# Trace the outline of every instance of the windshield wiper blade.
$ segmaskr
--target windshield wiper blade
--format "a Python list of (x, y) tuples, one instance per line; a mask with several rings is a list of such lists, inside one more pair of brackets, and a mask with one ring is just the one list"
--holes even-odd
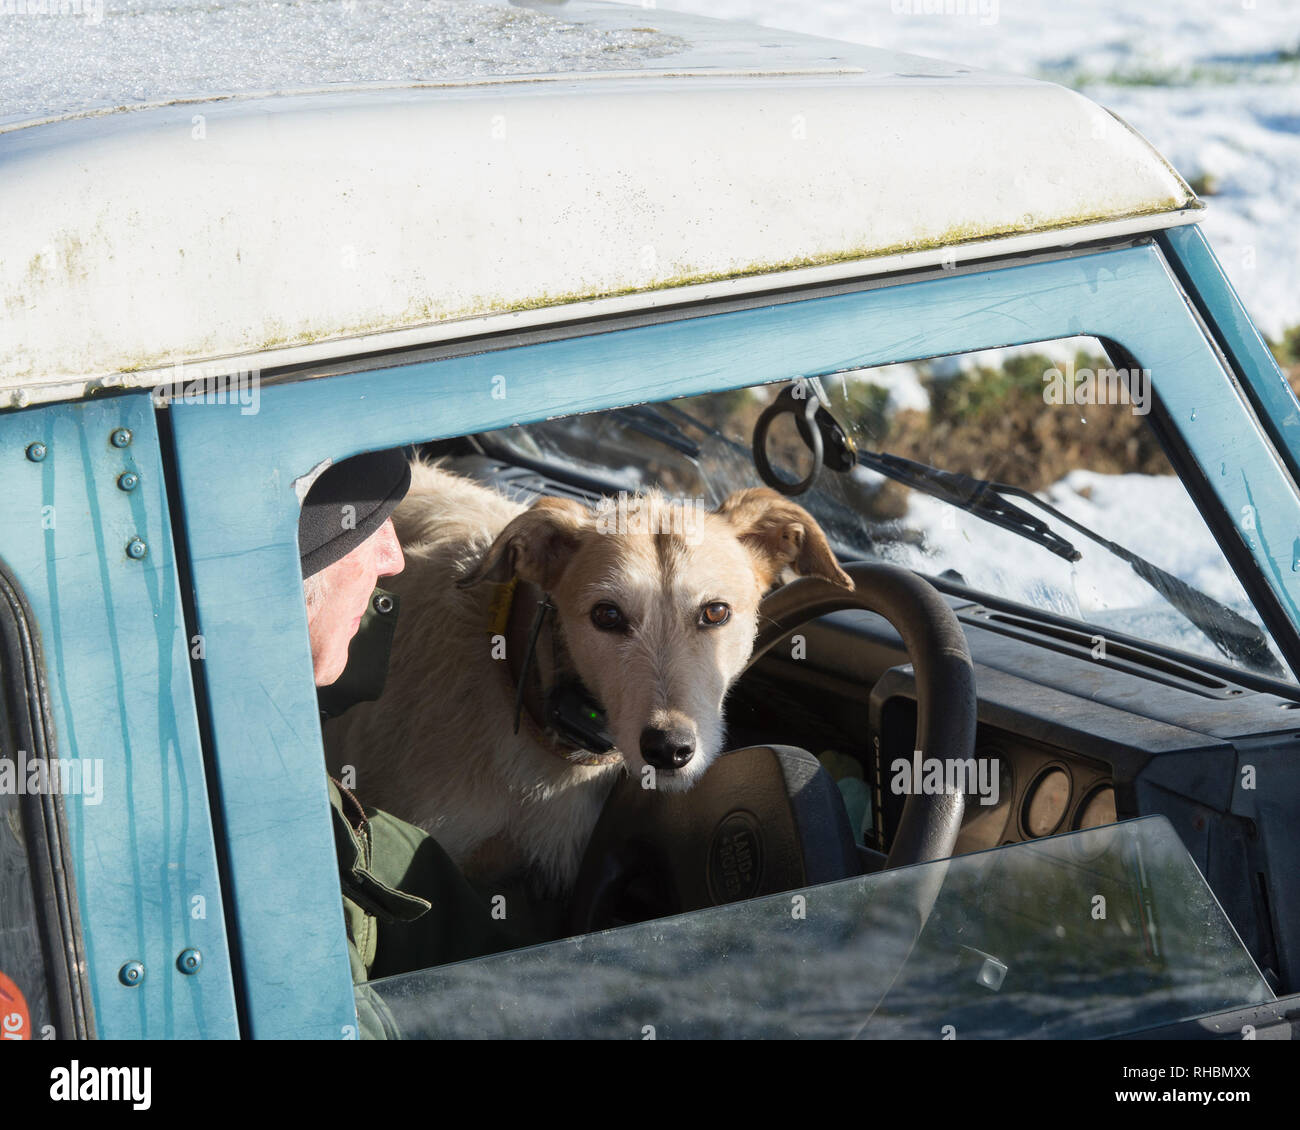
[(1285, 678), (1286, 672), (1269, 646), (1266, 636), (1258, 626), (1232, 609), (1124, 547), (1087, 528), (1022, 488), (1001, 484), (993, 484), (997, 490), (1023, 498), (1042, 508), (1063, 523), (1087, 537), (1127, 563), (1138, 576), (1152, 586), (1169, 603), (1205, 635), (1226, 655), (1252, 668)]
[(646, 405), (635, 405), (614, 410), (612, 415), (629, 428), (679, 452), (689, 459), (698, 459), (701, 448), (672, 422)]
[(1056, 534), (1044, 521), (1028, 513), (1003, 497), (1001, 485), (958, 472), (947, 471), (884, 452), (873, 452), (859, 449), (857, 453), (857, 462), (905, 485), (930, 495), (1035, 542), (1067, 561), (1076, 562), (1083, 556), (1070, 542)]
[(1075, 562), (1083, 555), (1041, 521), (1007, 500), (1007, 495), (1025, 500), (1121, 559), (1229, 658), (1256, 670), (1282, 677), (1287, 677), (1260, 628), (1237, 612), (1129, 550), (1077, 522), (1024, 488), (976, 478), (962, 473), (946, 471), (891, 454), (857, 450), (858, 462), (910, 487), (924, 492), (1038, 543), (1068, 561)]

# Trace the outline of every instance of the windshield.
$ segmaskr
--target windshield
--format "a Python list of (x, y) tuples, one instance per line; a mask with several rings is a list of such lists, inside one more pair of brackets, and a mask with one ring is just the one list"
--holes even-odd
[(942, 1038), (1091, 1037), (1113, 1035), (1275, 999), (1173, 830), (1163, 817), (1152, 817), (729, 905), (369, 983), (356, 989), (384, 1017), (391, 1033), (407, 1038), (515, 1037), (576, 1038)]
[[(841, 474), (823, 467), (811, 489), (797, 498), (819, 521), (841, 557), (885, 560), (1005, 599), (1272, 677), (1295, 681), (1150, 427), (1151, 382), (1138, 380), (1129, 394), (1097, 378), (1110, 364), (1096, 341), (1082, 338), (1011, 349), (835, 374), (821, 381), (835, 419), (863, 454), (860, 463)], [(762, 484), (752, 455), (753, 428), (784, 386), (762, 386), (508, 429), (489, 437), (504, 452), (553, 469), (570, 468), (604, 491), (653, 487), (715, 505), (734, 489)], [(864, 464), (870, 452), (1026, 489), (1070, 520), (1113, 544), (1110, 549), (1024, 501), (1015, 502), (1051, 531), (1036, 541)], [(766, 445), (779, 475), (791, 482), (804, 478), (812, 462), (789, 414), (774, 423)], [(1204, 627), (1225, 618), (1248, 630), (1259, 646), (1225, 647), (1224, 635)], [(1077, 551), (1077, 561), (1059, 550), (1062, 543)]]

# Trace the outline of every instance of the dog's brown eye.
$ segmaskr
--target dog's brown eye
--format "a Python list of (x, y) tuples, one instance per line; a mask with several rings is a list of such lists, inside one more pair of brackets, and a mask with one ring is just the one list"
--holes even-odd
[(609, 631), (620, 630), (626, 627), (626, 622), (620, 609), (612, 603), (603, 602), (594, 606), (591, 612), (591, 619), (595, 627), (602, 630)]
[(700, 621), (701, 626), (716, 627), (726, 623), (730, 617), (731, 611), (727, 604), (720, 602), (712, 602), (703, 606), (701, 610)]

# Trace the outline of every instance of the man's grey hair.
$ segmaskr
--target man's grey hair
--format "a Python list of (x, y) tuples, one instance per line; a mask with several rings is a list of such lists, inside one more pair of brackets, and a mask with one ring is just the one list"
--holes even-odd
[(313, 617), (327, 594), (327, 585), (323, 574), (319, 572), (305, 579), (303, 583), (304, 594), (309, 620)]

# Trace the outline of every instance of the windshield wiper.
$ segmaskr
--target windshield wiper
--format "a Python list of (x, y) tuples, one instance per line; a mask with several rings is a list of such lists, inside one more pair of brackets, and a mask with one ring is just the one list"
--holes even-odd
[(961, 473), (947, 471), (887, 453), (858, 450), (857, 462), (912, 488), (930, 495), (1035, 542), (1069, 562), (1079, 561), (1083, 555), (1070, 542), (1056, 534), (1044, 521), (1028, 513), (1002, 496), (1017, 490)]
[(1061, 522), (1092, 540), (1128, 564), (1137, 575), (1160, 593), (1162, 597), (1205, 635), (1227, 656), (1237, 659), (1252, 669), (1285, 678), (1287, 673), (1278, 661), (1261, 629), (1232, 609), (1124, 547), (1087, 528), (1022, 488), (1000, 484), (992, 484), (998, 491), (1021, 497), (1040, 507)]
[(675, 450), (691, 460), (699, 459), (700, 447), (672, 422), (646, 405), (635, 405), (613, 410), (612, 415), (626, 427)]
[[(822, 465), (842, 473), (859, 464), (1035, 542), (1067, 561), (1076, 562), (1083, 555), (1042, 521), (1009, 501), (1009, 496), (1026, 501), (1121, 559), (1229, 658), (1256, 670), (1284, 678), (1288, 675), (1275, 656), (1262, 630), (1243, 616), (1133, 552), (1073, 520), (1026, 489), (945, 470), (888, 453), (860, 450), (829, 410), (824, 396), (820, 396), (812, 420), (821, 441)], [(778, 399), (767, 411), (800, 411), (789, 386), (782, 395), (790, 404)], [(809, 424), (799, 429), (808, 443)], [(779, 489), (790, 485), (769, 483)]]
[(1026, 489), (946, 471), (891, 454), (857, 450), (858, 463), (1037, 543), (1070, 562), (1078, 561), (1083, 555), (1041, 521), (1007, 500), (1006, 495), (1025, 500), (1121, 559), (1227, 656), (1255, 670), (1287, 677), (1259, 627), (1232, 609), (1115, 542), (1077, 522)]

